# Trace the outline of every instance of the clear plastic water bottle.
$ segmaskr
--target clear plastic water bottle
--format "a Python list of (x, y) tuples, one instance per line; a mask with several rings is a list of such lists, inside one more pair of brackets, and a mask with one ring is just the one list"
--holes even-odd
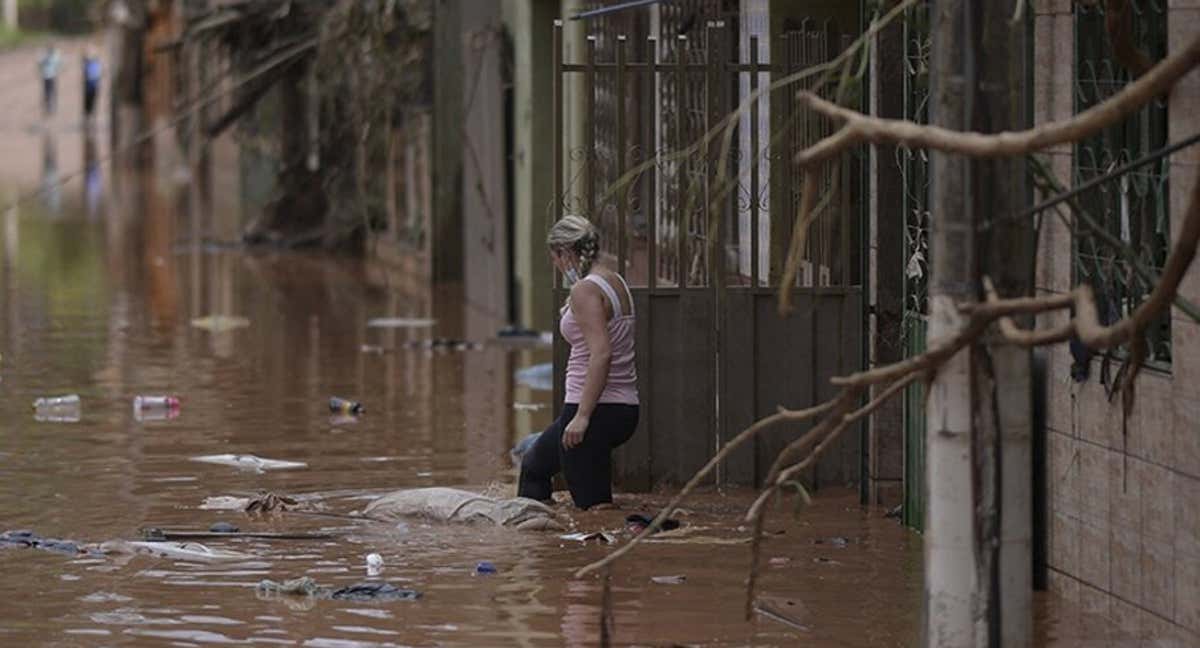
[(135, 410), (176, 410), (180, 408), (180, 401), (177, 397), (169, 396), (147, 395), (148, 396), (139, 395), (134, 398), (133, 405)]
[(37, 410), (64, 409), (79, 408), (81, 403), (80, 396), (73, 394), (69, 395), (37, 398), (33, 403), (33, 408)]
[(173, 396), (145, 396), (139, 395), (133, 399), (133, 413), (135, 420), (140, 422), (160, 420), (167, 420), (176, 418), (179, 414), (180, 402), (178, 398)]
[(80, 421), (81, 400), (78, 395), (71, 394), (69, 395), (37, 398), (33, 403), (35, 421), (43, 422), (76, 422)]

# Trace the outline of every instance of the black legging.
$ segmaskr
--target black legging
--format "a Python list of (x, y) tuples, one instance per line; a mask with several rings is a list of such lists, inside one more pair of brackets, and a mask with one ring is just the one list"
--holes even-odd
[(611, 475), (612, 471), (611, 451), (629, 439), (637, 427), (639, 407), (635, 405), (601, 403), (596, 406), (590, 419), (582, 443), (568, 450), (562, 447), (562, 436), (565, 428), (575, 415), (578, 408), (577, 404), (566, 404), (558, 418), (544, 431), (522, 459), (518, 496), (545, 501), (551, 499), (553, 477), (563, 470), (575, 505), (585, 509), (597, 504), (612, 503)]

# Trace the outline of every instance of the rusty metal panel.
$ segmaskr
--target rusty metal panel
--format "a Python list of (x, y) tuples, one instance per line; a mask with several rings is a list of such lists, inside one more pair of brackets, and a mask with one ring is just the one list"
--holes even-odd
[(674, 438), (679, 426), (683, 377), (678, 370), (684, 351), (680, 329), (680, 295), (676, 294), (656, 294), (651, 297), (649, 312), (653, 324), (648, 333), (649, 345), (638, 349), (639, 354), (647, 357), (653, 378), (641, 400), (645, 404), (651, 404), (647, 412), (647, 417), (654, 482), (660, 481), (660, 474), (672, 464), (675, 453)]
[[(772, 412), (779, 406), (795, 409), (812, 407), (813, 365), (811, 337), (813, 310), (813, 297), (808, 291), (796, 291), (793, 297), (794, 310), (785, 318), (779, 316), (775, 294), (760, 293), (756, 296), (758, 349), (755, 361), (757, 377), (756, 410), (759, 416)], [(783, 448), (810, 428), (808, 422), (780, 424), (760, 434), (756, 449), (758, 471), (756, 481), (764, 479), (767, 471)]]
[[(839, 375), (846, 375), (864, 369), (863, 316), (862, 290), (855, 288), (848, 288), (842, 303), (842, 317), (843, 327), (842, 352), (839, 358)], [(847, 468), (848, 479), (856, 482), (867, 477), (863, 473), (864, 458), (863, 433), (865, 422), (860, 421), (845, 431), (843, 442), (843, 461)]]
[(685, 482), (713, 456), (716, 443), (716, 345), (714, 319), (715, 313), (714, 293), (709, 290), (684, 290), (680, 300), (680, 328), (675, 331), (683, 346), (682, 361), (672, 369), (681, 373), (680, 426), (673, 432), (676, 437), (676, 465), (661, 474), (661, 478), (671, 483)]
[[(760, 415), (755, 409), (755, 398), (757, 381), (755, 376), (756, 316), (754, 305), (755, 296), (751, 291), (729, 290), (726, 294), (724, 317), (719, 352), (722, 358), (721, 369), (724, 374), (721, 404), (721, 440), (722, 446), (755, 421)], [(722, 481), (726, 483), (754, 484), (756, 473), (756, 458), (752, 441), (730, 454), (722, 466)]]
[(614, 452), (614, 481), (622, 491), (647, 492), (653, 485), (652, 441), (654, 410), (659, 403), (653, 396), (657, 377), (653, 361), (650, 335), (654, 321), (651, 302), (653, 298), (647, 291), (634, 289), (633, 294), (634, 311), (638, 315), (635, 341), (636, 365), (640, 405), (638, 428), (633, 437)]
[[(813, 369), (816, 401), (824, 402), (836, 396), (837, 390), (828, 380), (841, 372), (842, 365), (840, 361), (845, 349), (846, 331), (842, 321), (844, 297), (837, 295), (819, 295), (814, 303), (816, 307), (814, 324), (815, 358)], [(813, 478), (813, 485), (818, 488), (824, 485), (842, 486), (848, 479), (843, 450), (849, 431), (845, 431), (839, 439), (823, 451), (821, 458), (816, 463)]]
[(651, 445), (654, 483), (678, 483), (685, 481), (711, 457), (715, 441), (715, 407), (713, 303), (711, 291), (685, 290), (675, 294), (655, 295), (651, 303), (654, 325), (650, 335), (650, 352), (654, 378), (650, 397), (654, 402), (651, 411)]

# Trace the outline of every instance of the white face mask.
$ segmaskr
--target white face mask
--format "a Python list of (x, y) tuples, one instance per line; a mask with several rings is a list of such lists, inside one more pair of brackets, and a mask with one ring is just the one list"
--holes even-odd
[(578, 272), (575, 268), (571, 267), (566, 269), (563, 273), (566, 279), (567, 285), (568, 287), (572, 286), (579, 280), (579, 276)]

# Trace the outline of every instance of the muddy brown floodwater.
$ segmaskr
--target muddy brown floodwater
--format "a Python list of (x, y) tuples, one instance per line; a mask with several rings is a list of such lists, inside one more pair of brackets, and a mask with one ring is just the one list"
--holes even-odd
[[(325, 647), (420, 645), (589, 645), (600, 640), (601, 580), (570, 574), (612, 548), (558, 539), (558, 534), (425, 523), (384, 524), (298, 514), (263, 517), (200, 508), (206, 497), (267, 491), (310, 497), (328, 512), (349, 513), (388, 489), (433, 485), (467, 485), (511, 493), (515, 476), (506, 452), (516, 439), (549, 423), (549, 393), (516, 383), (514, 371), (550, 360), (548, 350), (499, 348), (443, 353), (404, 348), (404, 342), (439, 336), (485, 339), (502, 325), (462, 303), (454, 286), (404, 292), (392, 276), (358, 260), (234, 250), (211, 243), (235, 238), (245, 189), (231, 179), (238, 160), (217, 162), (216, 191), (192, 202), (172, 182), (103, 164), (105, 138), (89, 136), (74, 119), (79, 90), (64, 82), (61, 114), (46, 125), (39, 121), (31, 53), (0, 54), (8, 111), (0, 117), (5, 154), (0, 162), (0, 196), (7, 205), (16, 194), (44, 187), (47, 192), (2, 213), (3, 253), (0, 277), (0, 527), (83, 541), (138, 537), (141, 527), (206, 527), (228, 521), (247, 531), (321, 531), (337, 534), (333, 540), (219, 540), (209, 545), (254, 554), (250, 561), (207, 564), (139, 556), (131, 559), (72, 557), (30, 549), (0, 549), (0, 646), (271, 644)], [(759, 599), (800, 627), (762, 616), (742, 619), (749, 534), (737, 525), (750, 492), (704, 492), (685, 504), (683, 534), (644, 545), (612, 570), (614, 645), (907, 646), (918, 644), (921, 621), (921, 550), (919, 537), (873, 509), (861, 509), (852, 491), (822, 492), (799, 520), (782, 511), (769, 521)], [(255, 584), (307, 575), (330, 587), (367, 580), (365, 555), (383, 556), (382, 580), (424, 592), (421, 600), (390, 603), (260, 599)], [(1049, 645), (1074, 645), (1096, 635), (1096, 621), (1040, 602), (1039, 632)], [(655, 511), (667, 495), (619, 495), (620, 511), (572, 513), (577, 530), (620, 530), (626, 513)], [(305, 463), (305, 467), (259, 473), (192, 461), (197, 456), (229, 453)], [(29, 407), (35, 397), (72, 393), (83, 398), (76, 422), (38, 421)], [(177, 419), (137, 420), (130, 405), (137, 394), (174, 394), (184, 403)], [(361, 400), (368, 412), (355, 423), (331, 419), (326, 401), (332, 394)], [(249, 325), (223, 333), (194, 327), (192, 320), (212, 315), (245, 318)], [(367, 326), (376, 317), (434, 318), (431, 328), (383, 329)], [(499, 573), (476, 576), (475, 565), (486, 559)], [(682, 583), (655, 583), (656, 576), (685, 576)], [(82, 169), (87, 171), (60, 187), (55, 182)]]

